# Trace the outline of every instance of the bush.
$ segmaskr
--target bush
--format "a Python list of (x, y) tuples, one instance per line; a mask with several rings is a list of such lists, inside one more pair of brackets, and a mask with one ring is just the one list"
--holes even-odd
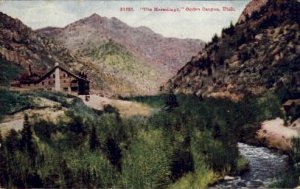
[(33, 103), (30, 97), (23, 95), (20, 93), (7, 90), (3, 88), (0, 88), (0, 102), (1, 106), (0, 111), (0, 120), (6, 115), (15, 113), (19, 111), (27, 109), (33, 106)]
[(8, 62), (0, 58), (0, 86), (8, 86), (12, 80), (17, 79), (15, 78), (19, 75), (22, 70), (20, 67), (15, 64), (11, 62)]
[(163, 136), (161, 132), (157, 130), (153, 130), (147, 132), (143, 131), (139, 132), (138, 136), (133, 140), (131, 146), (130, 144), (129, 150), (126, 154), (123, 161), (123, 169), (122, 173), (124, 181), (125, 188), (158, 188), (167, 185), (170, 181), (170, 158), (169, 149), (167, 144), (163, 142)]

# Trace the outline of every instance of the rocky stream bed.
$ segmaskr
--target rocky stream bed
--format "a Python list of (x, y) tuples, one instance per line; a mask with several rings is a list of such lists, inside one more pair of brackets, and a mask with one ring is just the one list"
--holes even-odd
[(242, 143), (238, 143), (239, 150), (241, 154), (246, 158), (249, 163), (250, 170), (242, 175), (234, 177), (226, 176), (223, 181), (210, 188), (221, 189), (228, 188), (232, 189), (239, 188), (264, 188), (281, 176), (281, 173), (285, 172), (288, 168), (288, 156), (274, 151), (269, 149), (265, 147), (258, 147), (249, 145)]

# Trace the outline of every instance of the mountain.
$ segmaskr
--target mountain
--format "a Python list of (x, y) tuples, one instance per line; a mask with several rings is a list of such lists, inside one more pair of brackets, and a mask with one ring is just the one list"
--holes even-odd
[(238, 20), (238, 22), (242, 22), (246, 20), (246, 19), (248, 19), (246, 18), (251, 16), (253, 12), (258, 11), (262, 8), (261, 7), (265, 5), (268, 1), (269, 0), (253, 0), (248, 3), (240, 16)]
[[(81, 20), (70, 25), (65, 28), (48, 28), (38, 32), (34, 31), (19, 20), (11, 17), (3, 13), (0, 13), (0, 54), (1, 84), (6, 83), (7, 78), (13, 78), (18, 73), (18, 78), (32, 73), (43, 74), (47, 70), (54, 66), (55, 62), (59, 62), (62, 66), (66, 67), (75, 72), (80, 71), (86, 71), (91, 82), (91, 86), (94, 92), (106, 95), (126, 95), (147, 94), (157, 91), (161, 82), (166, 80), (174, 66), (178, 68), (178, 65), (165, 63), (165, 66), (160, 67), (147, 59), (139, 55), (133, 50), (128, 50), (129, 46), (138, 49), (143, 47), (136, 47), (133, 42), (126, 46), (114, 41), (120, 33), (124, 33), (124, 27), (132, 32), (143, 33), (144, 36), (140, 36), (139, 41), (142, 38), (146, 39), (149, 33), (155, 36), (160, 36), (154, 33), (149, 29), (144, 27), (135, 28), (131, 28), (115, 18), (109, 19), (94, 15), (88, 18)], [(101, 20), (109, 20), (104, 26), (109, 28), (108, 35), (101, 40), (97, 37), (99, 28), (102, 28)], [(170, 41), (169, 44), (179, 41), (178, 46), (182, 43), (188, 44), (191, 41), (191, 46), (198, 40), (184, 40), (159, 37), (159, 39)], [(66, 42), (62, 44), (60, 40), (53, 39), (51, 35), (59, 36), (64, 35), (68, 36)], [(171, 56), (172, 51), (180, 52), (171, 47), (166, 48), (166, 57)], [(94, 25), (96, 33), (89, 33), (92, 31), (82, 29), (82, 27), (93, 29)], [(201, 47), (200, 40), (197, 46)], [(109, 23), (112, 27), (108, 27)], [(151, 43), (151, 39), (147, 42)]]
[(203, 41), (196, 39), (188, 39), (168, 38), (154, 32), (150, 29), (146, 27), (130, 27), (125, 23), (114, 17), (110, 18), (102, 17), (94, 13), (93, 15), (70, 24), (62, 28), (49, 27), (36, 30), (41, 34), (55, 40), (75, 54), (79, 54), (87, 60), (93, 62), (95, 66), (107, 73), (111, 74), (115, 77), (127, 82), (134, 86), (134, 90), (144, 92), (144, 94), (152, 94), (158, 91), (160, 85), (167, 81), (179, 69), (188, 61), (190, 56), (200, 51), (204, 45)]
[(214, 36), (211, 42), (206, 45), (202, 52), (196, 55), (171, 79), (162, 87), (165, 92), (172, 91), (178, 93), (184, 93), (193, 94), (199, 96), (205, 96), (224, 97), (236, 100), (240, 99), (245, 93), (260, 94), (265, 92), (270, 89), (286, 89), (290, 91), (299, 91), (300, 87), (300, 32), (299, 27), (300, 19), (299, 15), (300, 7), (299, 2), (295, 0), (270, 0), (260, 6), (254, 6), (256, 1), (252, 0), (245, 9), (241, 18), (245, 17), (246, 20), (241, 19), (235, 26), (231, 24), (228, 28), (223, 29), (221, 36)]
[(59, 62), (64, 67), (68, 68), (74, 72), (85, 71), (88, 75), (91, 82), (91, 86), (93, 90), (104, 95), (113, 95), (118, 94), (121, 90), (125, 94), (131, 94), (134, 92), (135, 86), (121, 78), (117, 78), (113, 75), (98, 68), (90, 61), (78, 54), (72, 52), (61, 45), (54, 40), (39, 33), (34, 31), (19, 20), (0, 12), (0, 66), (1, 70), (0, 83), (2, 85), (7, 85), (9, 80), (31, 74), (30, 71), (41, 75), (54, 66), (55, 62)]
[(39, 72), (44, 70), (53, 66), (56, 61), (58, 61), (64, 64), (71, 64), (75, 62), (75, 59), (66, 48), (64, 48), (55, 43), (53, 40), (42, 36), (35, 32), (30, 28), (23, 24), (20, 20), (12, 18), (5, 14), (0, 12), (0, 52), (0, 58), (7, 61), (12, 62), (29, 71), (29, 64), (35, 71)]

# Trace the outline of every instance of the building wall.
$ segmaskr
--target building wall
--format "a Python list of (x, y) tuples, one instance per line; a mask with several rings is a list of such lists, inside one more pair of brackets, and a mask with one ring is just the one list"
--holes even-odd
[[(59, 74), (60, 80), (59, 78), (60, 84), (60, 91), (68, 92), (72, 92), (72, 90), (70, 89), (73, 88), (73, 89), (77, 88), (77, 90), (73, 92), (78, 92), (78, 83), (77, 78), (76, 78), (64, 71), (58, 68), (56, 69), (59, 69)], [(33, 83), (29, 84), (22, 84), (21, 87), (24, 87), (34, 89), (42, 89), (51, 91), (55, 91), (55, 70), (51, 73), (45, 78), (38, 83), (34, 84)]]

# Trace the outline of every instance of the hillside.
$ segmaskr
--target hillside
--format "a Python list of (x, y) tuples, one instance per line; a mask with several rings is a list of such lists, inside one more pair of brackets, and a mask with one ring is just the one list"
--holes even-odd
[[(101, 70), (97, 68), (90, 62), (79, 55), (74, 54), (53, 40), (34, 31), (19, 20), (0, 12), (0, 66), (1, 70), (0, 73), (1, 85), (8, 85), (9, 80), (20, 77), (20, 76), (29, 74), (30, 70), (35, 73), (42, 74), (54, 66), (55, 62), (59, 62), (63, 66), (75, 72), (83, 70), (87, 72), (89, 77), (91, 80), (92, 88), (100, 90), (104, 93), (112, 94), (116, 93), (115, 88), (120, 89), (125, 88), (127, 92), (132, 86), (121, 79), (117, 79), (108, 73), (105, 73)], [(122, 87), (116, 87), (110, 83), (116, 83)]]
[(56, 61), (60, 62), (64, 64), (71, 64), (75, 62), (75, 60), (68, 50), (62, 47), (57, 44), (52, 40), (42, 36), (33, 31), (19, 20), (11, 18), (7, 15), (0, 12), (0, 51), (0, 55), (1, 59), (15, 63), (20, 66), (27, 70), (29, 69), (29, 64), (37, 72), (47, 69), (54, 65)]
[[(299, 28), (300, 18), (299, 16), (300, 4), (297, 0), (289, 1), (285, 0), (275, 1), (270, 0), (266, 3), (259, 6), (251, 1), (241, 16), (240, 20), (236, 25), (232, 25), (227, 28), (223, 29), (221, 37), (214, 36), (211, 42), (207, 44), (203, 51), (195, 56), (171, 79), (162, 87), (164, 91), (173, 91), (177, 93), (183, 93), (194, 94), (198, 96), (204, 96), (227, 97), (236, 100), (241, 98), (245, 93), (260, 94), (265, 92), (270, 89), (286, 89), (289, 91), (299, 90), (300, 82), (300, 46), (299, 42), (300, 36)], [(245, 21), (242, 20), (245, 16)]]
[(150, 29), (146, 27), (131, 27), (114, 17), (110, 18), (102, 17), (96, 14), (94, 14), (89, 17), (80, 20), (70, 24), (62, 28), (49, 27), (36, 30), (40, 33), (53, 39), (61, 44), (72, 52), (78, 54), (92, 62), (99, 68), (106, 73), (111, 73), (114, 77), (119, 78), (135, 86), (135, 90), (144, 91), (144, 94), (152, 94), (158, 91), (159, 87), (189, 60), (189, 57), (201, 50), (204, 44), (201, 40), (193, 39), (188, 39), (166, 38), (159, 34), (155, 33)]

